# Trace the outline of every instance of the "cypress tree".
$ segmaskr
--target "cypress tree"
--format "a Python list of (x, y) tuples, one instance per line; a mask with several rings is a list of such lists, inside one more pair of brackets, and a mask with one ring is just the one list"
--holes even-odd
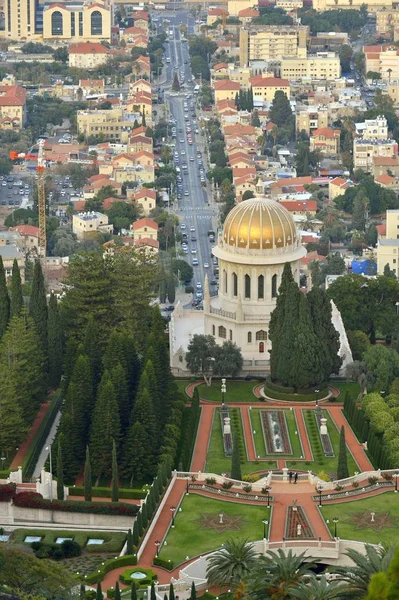
[(131, 427), (128, 432), (126, 441), (124, 447), (124, 453), (123, 464), (125, 476), (129, 478), (130, 484), (131, 488), (134, 480), (143, 481), (150, 471), (150, 465), (147, 452), (150, 445), (150, 440), (142, 424), (136, 421)]
[(90, 360), (85, 354), (79, 354), (75, 362), (66, 397), (64, 412), (70, 412), (74, 420), (76, 428), (74, 438), (76, 446), (76, 453), (78, 458), (83, 459), (85, 450), (85, 446), (88, 438), (89, 429), (93, 407), (93, 398), (92, 369)]
[(2, 257), (0, 255), (0, 340), (5, 332), (7, 328), (9, 322), (10, 316), (10, 301), (6, 281), (5, 271), (4, 269)]
[(231, 473), (231, 478), (237, 480), (241, 481), (242, 479), (240, 460), (239, 444), (237, 432), (234, 430), (233, 437), (233, 450), (232, 454)]
[(118, 473), (117, 454), (115, 440), (113, 440), (112, 453), (112, 489), (111, 496), (112, 502), (119, 502), (119, 482)]
[(141, 537), (141, 536), (143, 532), (143, 526), (141, 509), (137, 514), (135, 524), (137, 524), (137, 528), (139, 537)]
[(97, 586), (96, 595), (96, 600), (103, 600), (103, 595), (102, 591), (101, 582), (98, 582)]
[(62, 386), (64, 390), (67, 390), (78, 355), (81, 353), (78, 348), (79, 348), (77, 341), (73, 338), (69, 338), (66, 342), (65, 346), (65, 350), (63, 358), (63, 375)]
[(129, 529), (127, 534), (126, 549), (126, 554), (129, 555), (133, 554), (133, 540), (132, 531), (133, 530)]
[(4, 371), (0, 373), (0, 447), (2, 451), (7, 453), (13, 451), (24, 437), (28, 429), (22, 409), (18, 402), (18, 397), (15, 382), (11, 374)]
[(154, 480), (152, 488), (153, 492), (153, 496), (155, 504), (158, 503), (160, 495), (159, 485), (159, 481), (158, 476), (159, 478), (158, 474), (157, 476)]
[(154, 582), (151, 582), (150, 599), (151, 600), (157, 600), (157, 598), (155, 588)]
[(103, 474), (111, 472), (112, 467), (112, 453), (113, 441), (118, 445), (120, 437), (119, 411), (112, 382), (109, 377), (108, 370), (103, 375), (98, 390), (98, 395), (93, 414), (90, 439), (93, 475), (98, 478)]
[(114, 599), (115, 600), (121, 600), (121, 596), (119, 586), (119, 581), (117, 581), (115, 586)]
[(149, 518), (148, 517), (147, 503), (145, 502), (144, 501), (141, 507), (142, 523), (143, 529), (147, 529), (145, 528), (147, 527)]
[(14, 259), (12, 270), (11, 283), (11, 293), (10, 314), (11, 318), (15, 316), (20, 316), (23, 306), (23, 301), (22, 286), (20, 272), (17, 261), (18, 260)]
[(131, 585), (131, 600), (137, 600), (137, 592), (136, 583), (133, 581)]
[(325, 291), (317, 287), (313, 287), (306, 297), (309, 303), (314, 332), (318, 340), (319, 352), (319, 359), (321, 362), (323, 377), (322, 381), (328, 381), (332, 373), (338, 373), (342, 364), (342, 360), (338, 353), (339, 353), (340, 344), (339, 335), (332, 322), (332, 310), (331, 303)]
[(288, 289), (290, 283), (294, 282), (290, 264), (287, 261), (284, 265), (279, 291), (276, 302), (276, 306), (274, 310), (271, 314), (269, 328), (269, 337), (272, 342), (272, 349), (270, 353), (270, 363), (271, 375), (273, 379), (277, 379), (277, 369), (279, 361), (279, 349), (281, 334), (281, 330), (284, 323), (285, 305), (285, 301)]
[(43, 349), (47, 355), (48, 346), (47, 331), (48, 310), (47, 306), (46, 293), (44, 279), (40, 261), (36, 259), (33, 274), (32, 289), (29, 302), (29, 313), (36, 326), (42, 345)]
[(196, 600), (197, 598), (196, 588), (195, 585), (194, 581), (192, 581), (191, 592), (190, 596), (190, 600)]
[(80, 470), (81, 462), (77, 460), (74, 440), (75, 430), (73, 419), (70, 413), (67, 412), (62, 414), (59, 426), (59, 433), (57, 436), (55, 444), (62, 443), (62, 452), (64, 479), (68, 482), (73, 482)]
[(345, 438), (345, 433), (344, 426), (342, 426), (340, 431), (340, 435), (339, 452), (338, 459), (337, 478), (338, 480), (347, 478), (349, 477), (349, 473), (347, 461), (347, 452)]
[(63, 362), (63, 337), (62, 328), (57, 299), (53, 292), (51, 294), (48, 309), (48, 318), (47, 329), (48, 339), (47, 343), (48, 347), (48, 364), (49, 382), (52, 387), (55, 388), (59, 385), (61, 379)]
[(84, 600), (85, 598), (85, 592), (86, 594), (85, 586), (84, 584), (80, 584), (80, 589), (79, 596), (80, 600)]
[(129, 428), (129, 418), (131, 410), (131, 404), (129, 396), (129, 390), (126, 370), (124, 368), (120, 362), (119, 362), (111, 369), (110, 374), (119, 408), (119, 415), (121, 431), (123, 433)]
[(173, 583), (170, 583), (169, 590), (169, 600), (175, 600), (175, 596)]
[(57, 498), (60, 500), (64, 500), (64, 475), (63, 471), (62, 448), (62, 442), (60, 439), (58, 443), (57, 454)]
[(175, 277), (173, 272), (171, 268), (169, 275), (167, 283), (167, 295), (169, 303), (173, 304), (175, 301), (176, 290)]
[(132, 541), (133, 545), (137, 548), (139, 541), (139, 534), (138, 529), (137, 520), (135, 520), (133, 526), (132, 537)]
[(84, 471), (84, 491), (85, 501), (92, 501), (92, 473), (91, 468), (90, 451), (88, 445), (86, 448), (86, 457)]
[[(293, 334), (297, 328), (299, 317), (299, 309), (301, 294), (296, 283), (292, 282), (288, 286), (285, 296), (284, 313), (284, 321), (281, 328), (280, 337), (278, 344), (278, 361), (276, 373), (277, 379), (284, 385), (291, 386), (296, 384), (296, 379), (293, 367), (294, 356), (292, 351), (293, 341)], [(274, 345), (274, 336), (272, 343)]]
[(319, 341), (314, 332), (311, 319), (309, 304), (305, 295), (300, 294), (299, 299), (299, 306), (298, 321), (294, 333), (292, 357), (292, 369), (289, 383), (295, 387), (299, 388), (307, 388), (318, 384), (324, 381), (324, 374), (321, 365), (319, 350)]

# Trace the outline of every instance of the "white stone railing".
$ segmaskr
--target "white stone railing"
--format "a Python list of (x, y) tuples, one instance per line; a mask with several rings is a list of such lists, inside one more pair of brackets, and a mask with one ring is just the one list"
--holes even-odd
[(217, 484), (222, 484), (225, 482), (232, 482), (234, 487), (242, 489), (245, 486), (249, 484), (252, 486), (252, 491), (261, 491), (263, 487), (270, 486), (272, 473), (270, 472), (264, 477), (255, 482), (241, 481), (229, 478), (225, 474), (220, 475), (213, 473), (204, 473), (200, 471), (196, 472), (174, 472), (176, 477), (180, 479), (184, 479), (188, 480), (188, 483), (192, 483), (205, 482), (206, 479), (215, 479)]

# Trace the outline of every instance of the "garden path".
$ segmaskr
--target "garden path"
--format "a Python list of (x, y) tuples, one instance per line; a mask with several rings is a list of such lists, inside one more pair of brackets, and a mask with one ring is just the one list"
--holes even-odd
[(205, 469), (206, 459), (208, 444), (210, 438), (212, 426), (215, 407), (206, 403), (201, 403), (201, 414), (193, 456), (191, 466), (191, 471), (204, 471)]
[(50, 407), (50, 400), (49, 400), (42, 404), (32, 425), (30, 431), (28, 435), (24, 441), (20, 446), (10, 466), (10, 470), (15, 470), (22, 465), (26, 455), (36, 434), (39, 429), (41, 424), (45, 417), (47, 412)]
[(335, 423), (339, 431), (344, 425), (346, 442), (361, 471), (368, 471), (373, 470), (373, 466), (368, 458), (362, 445), (358, 440), (343, 414), (341, 406), (330, 406), (326, 409), (329, 411), (331, 417)]

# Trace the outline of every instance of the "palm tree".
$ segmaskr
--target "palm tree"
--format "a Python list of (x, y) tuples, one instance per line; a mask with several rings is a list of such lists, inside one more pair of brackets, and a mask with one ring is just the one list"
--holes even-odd
[(268, 551), (265, 556), (260, 557), (255, 569), (248, 582), (249, 595), (258, 600), (287, 600), (293, 598), (293, 588), (298, 588), (306, 577), (310, 575), (310, 568), (314, 566), (314, 563), (304, 563), (306, 551), (297, 556), (293, 554), (291, 549), (287, 554), (281, 549), (276, 552)]
[(259, 556), (254, 549), (253, 545), (246, 540), (237, 539), (232, 539), (227, 541), (221, 546), (223, 547), (209, 557), (206, 574), (209, 585), (221, 585), (238, 586), (244, 577), (248, 576), (251, 571), (255, 566)]
[(343, 599), (353, 600), (366, 598), (369, 581), (375, 573), (382, 572), (386, 572), (388, 569), (394, 554), (396, 546), (392, 546), (389, 548), (366, 545), (366, 555), (350, 548), (345, 554), (353, 561), (354, 565), (349, 568), (337, 566), (334, 569), (335, 574), (338, 575), (338, 579), (348, 584), (347, 591), (341, 594)]
[(292, 593), (295, 600), (335, 600), (342, 597), (342, 594), (346, 587), (343, 583), (336, 580), (328, 581), (324, 575), (319, 579), (312, 573), (303, 583), (300, 588), (293, 588)]

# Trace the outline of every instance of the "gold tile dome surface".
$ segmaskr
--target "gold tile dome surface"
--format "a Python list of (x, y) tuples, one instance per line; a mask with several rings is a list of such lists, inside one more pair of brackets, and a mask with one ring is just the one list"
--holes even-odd
[(254, 198), (242, 202), (232, 209), (226, 218), (223, 229), (223, 242), (229, 246), (244, 249), (265, 251), (269, 250), (284, 249), (297, 244), (297, 231), (291, 214), (281, 205), (277, 201), (267, 198)]

